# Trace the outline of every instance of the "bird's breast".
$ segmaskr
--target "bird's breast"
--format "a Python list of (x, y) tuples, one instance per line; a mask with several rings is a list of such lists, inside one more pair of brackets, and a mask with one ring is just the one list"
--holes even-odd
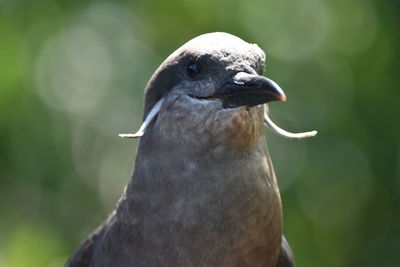
[[(274, 173), (265, 149), (265, 142), (261, 138), (252, 151), (239, 153), (222, 144), (198, 154), (180, 148), (160, 149), (152, 151), (139, 151), (141, 155), (135, 168), (134, 182), (130, 185), (131, 207), (139, 207), (144, 213), (145, 221), (152, 221), (141, 226), (146, 234), (143, 238), (147, 246), (154, 246), (154, 250), (160, 253), (179, 255), (185, 259), (211, 266), (273, 266), (264, 263), (274, 263), (279, 252), (282, 229), (281, 203)], [(187, 266), (193, 265), (193, 262), (187, 262)]]

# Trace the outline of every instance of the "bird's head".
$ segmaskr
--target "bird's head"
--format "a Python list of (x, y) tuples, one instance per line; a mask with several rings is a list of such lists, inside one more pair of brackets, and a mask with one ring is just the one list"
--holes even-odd
[(236, 146), (244, 146), (253, 144), (262, 135), (266, 112), (265, 104), (272, 101), (285, 101), (286, 97), (283, 91), (276, 83), (262, 75), (265, 63), (265, 53), (255, 44), (250, 44), (235, 36), (225, 33), (208, 33), (195, 38), (183, 45), (169, 56), (155, 72), (146, 86), (144, 116), (144, 121), (140, 130), (135, 135), (120, 135), (124, 137), (139, 137), (148, 132), (156, 130), (164, 138), (197, 140), (201, 138), (207, 141), (220, 142)]

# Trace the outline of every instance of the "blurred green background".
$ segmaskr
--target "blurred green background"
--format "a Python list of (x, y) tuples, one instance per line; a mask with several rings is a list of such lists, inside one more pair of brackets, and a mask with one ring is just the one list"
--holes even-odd
[(346, 0), (228, 0), (217, 1), (207, 0), (68, 1), (54, 1), (2, 0), (0, 4), (0, 266), (62, 266), (77, 244), (102, 221), (114, 206), (131, 174), (137, 141), (120, 140), (116, 133), (134, 131), (139, 127), (143, 109), (143, 90), (148, 79), (165, 57), (186, 41), (202, 33), (216, 31), (225, 31), (257, 44), (267, 52), (266, 75), (280, 84), (288, 96), (287, 103), (271, 103), (270, 108), (273, 121), (290, 131), (320, 130), (316, 138), (299, 141), (283, 139), (265, 130), (282, 193), (285, 219), (285, 233), (293, 248), (299, 267), (342, 266), (400, 266), (400, 93), (398, 84), (400, 80), (400, 5), (398, 1)]

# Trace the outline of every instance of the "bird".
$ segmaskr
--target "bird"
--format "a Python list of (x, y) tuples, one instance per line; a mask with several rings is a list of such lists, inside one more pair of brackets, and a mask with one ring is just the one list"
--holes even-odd
[(263, 76), (266, 57), (262, 49), (256, 44), (249, 43), (231, 34), (220, 32), (213, 32), (197, 36), (180, 47), (169, 56), (153, 74), (145, 88), (143, 123), (137, 133), (119, 135), (125, 138), (139, 138), (133, 174), (115, 208), (104, 222), (82, 242), (67, 262), (68, 267), (143, 266), (244, 266), (295, 267), (293, 254), (287, 241), (283, 235), (283, 220), (281, 199), (276, 177), (268, 150), (264, 130), (265, 124), (278, 134), (291, 138), (303, 138), (316, 135), (316, 131), (301, 133), (290, 133), (278, 127), (268, 116), (267, 103), (274, 101), (286, 101), (286, 95), (276, 82)]

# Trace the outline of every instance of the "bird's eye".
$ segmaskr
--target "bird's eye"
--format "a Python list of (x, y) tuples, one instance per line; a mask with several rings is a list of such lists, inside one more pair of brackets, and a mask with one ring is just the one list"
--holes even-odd
[(197, 66), (199, 65), (193, 62), (192, 62), (188, 64), (187, 70), (189, 77), (193, 78), (196, 77), (200, 70), (199, 66)]

